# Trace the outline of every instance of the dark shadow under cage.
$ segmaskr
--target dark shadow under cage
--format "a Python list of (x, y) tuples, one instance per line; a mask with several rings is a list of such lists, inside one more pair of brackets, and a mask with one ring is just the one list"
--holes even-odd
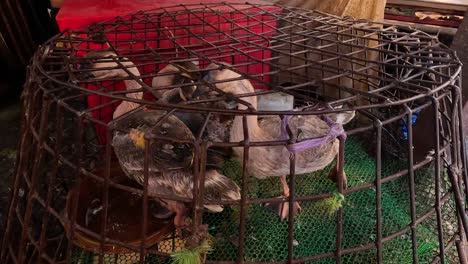
[(56, 36), (38, 50), (31, 65), (23, 96), (24, 114), (16, 172), (0, 257), (2, 263), (181, 263), (186, 259), (215, 263), (466, 263), (466, 169), (461, 137), (460, 63), (455, 54), (433, 38), (419, 31), (398, 28), (392, 25), (335, 17), (317, 12), (275, 5), (223, 4), (182, 5), (135, 13)]

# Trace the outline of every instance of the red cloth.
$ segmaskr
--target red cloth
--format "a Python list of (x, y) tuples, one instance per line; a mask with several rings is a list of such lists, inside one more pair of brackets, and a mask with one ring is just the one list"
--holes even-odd
[[(154, 23), (135, 23), (130, 27), (135, 33), (123, 33), (122, 30), (128, 32), (129, 26), (120, 26), (116, 30), (121, 32), (116, 35), (112, 33), (106, 36), (117, 50), (131, 50), (132, 54), (146, 51), (150, 48), (157, 50), (161, 57), (171, 59), (175, 57), (195, 57), (189, 52), (184, 52), (184, 47), (191, 47), (190, 50), (196, 53), (201, 67), (205, 67), (210, 63), (210, 59), (214, 57), (216, 61), (221, 61), (236, 64), (245, 63), (249, 65), (236, 67), (239, 71), (250, 74), (258, 74), (258, 79), (268, 83), (270, 75), (264, 76), (260, 74), (269, 71), (269, 67), (260, 61), (271, 57), (271, 51), (259, 47), (268, 45), (268, 37), (275, 34), (276, 18), (268, 15), (259, 15), (249, 19), (242, 14), (233, 14), (227, 13), (221, 17), (209, 10), (195, 15), (180, 14), (175, 17), (163, 16), (157, 25), (155, 16), (149, 19)], [(174, 1), (134, 0), (108, 1), (73, 0), (75, 1), (67, 1), (57, 17), (58, 22), (61, 29), (77, 29), (95, 22), (110, 19), (116, 16), (123, 16), (123, 20), (130, 20), (125, 15), (142, 9), (144, 10), (163, 6), (174, 5)], [(106, 123), (112, 120), (112, 115), (119, 102), (99, 109), (92, 112), (93, 117)], [(99, 88), (91, 83), (82, 86), (92, 90), (114, 91), (125, 89), (123, 82), (102, 82)], [(109, 97), (93, 94), (88, 97), (88, 106), (91, 108), (112, 101)], [(87, 42), (75, 47), (78, 51), (76, 56), (82, 56), (86, 54), (85, 49), (102, 49), (101, 45)], [(167, 65), (149, 65), (146, 61), (144, 66), (138, 68), (142, 75), (149, 74), (161, 69)], [(105, 126), (96, 126), (101, 143), (105, 143), (106, 131)], [(147, 22), (148, 18), (142, 15), (136, 15), (132, 18), (133, 22), (139, 19)], [(259, 82), (252, 81), (254, 87), (258, 89), (267, 88)], [(151, 86), (152, 78), (142, 78), (147, 85)], [(199, 3), (199, 1), (184, 1), (184, 4)], [(221, 49), (213, 49), (210, 43), (216, 43), (215, 46)], [(258, 21), (268, 21), (267, 25), (262, 25)], [(263, 35), (255, 37), (251, 32)], [(137, 65), (144, 62), (132, 61)], [(145, 98), (151, 99), (149, 95), (145, 94)], [(206, 26), (195, 26), (200, 23)], [(115, 25), (107, 25), (107, 29)], [(184, 27), (189, 28), (191, 32), (187, 31)], [(203, 24), (201, 18), (207, 22)], [(85, 30), (82, 37), (86, 37)], [(234, 39), (241, 39), (240, 43)], [(204, 1), (209, 2), (221, 2), (219, 1)], [(277, 9), (271, 6), (270, 10)], [(245, 0), (236, 2), (244, 3)], [(199, 36), (204, 36), (202, 41)], [(119, 55), (125, 56), (125, 52)]]
[[(60, 30), (81, 28), (89, 25), (93, 23), (111, 19), (115, 17), (124, 15), (142, 10), (147, 10), (162, 7), (182, 4), (186, 5), (204, 3), (215, 3), (224, 2), (221, 0), (186, 0), (182, 1), (170, 0), (98, 0), (71, 0), (65, 2), (61, 8), (56, 18), (59, 26)], [(229, 3), (245, 3), (247, 0), (230, 0)], [(264, 3), (266, 1), (256, 0), (248, 2), (252, 3)]]

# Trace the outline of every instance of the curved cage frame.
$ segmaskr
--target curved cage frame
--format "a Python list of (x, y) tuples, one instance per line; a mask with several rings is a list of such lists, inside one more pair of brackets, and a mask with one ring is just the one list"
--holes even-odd
[[(80, 247), (95, 253), (98, 263), (104, 263), (109, 253), (117, 263), (122, 254), (135, 253), (127, 262), (158, 263), (169, 256), (178, 238), (169, 222), (162, 233), (151, 242), (147, 237), (151, 224), (151, 198), (162, 198), (186, 203), (192, 209), (190, 234), (185, 245), (198, 245), (210, 232), (204, 228), (204, 184), (209, 150), (214, 147), (244, 149), (243, 163), (239, 182), (241, 201), (210, 201), (225, 206), (239, 206), (236, 256), (223, 253), (215, 259), (207, 256), (206, 263), (302, 263), (318, 261), (342, 263), (351, 261), (348, 257), (373, 251), (376, 263), (383, 263), (390, 243), (408, 233), (412, 262), (418, 264), (418, 245), (421, 225), (430, 221), (437, 239), (430, 262), (453, 261), (450, 251), (456, 246), (458, 262), (465, 263), (464, 253), (468, 226), (465, 210), (467, 176), (462, 137), (460, 62), (454, 53), (431, 36), (419, 31), (387, 24), (336, 17), (319, 12), (275, 5), (239, 4), (216, 4), (182, 5), (138, 12), (58, 35), (39, 48), (30, 67), (23, 96), (24, 116), (15, 178), (0, 258), (3, 263), (45, 262), (50, 263), (72, 263), (76, 261), (73, 251)], [(338, 137), (337, 178), (336, 191), (347, 198), (367, 190), (376, 191), (371, 205), (375, 221), (370, 240), (350, 247), (343, 227), (350, 209), (338, 208), (334, 216), (333, 243), (320, 253), (297, 256), (297, 220), (293, 202), (310, 203), (333, 197), (333, 190), (296, 193), (300, 187), (295, 170), (296, 154), (292, 154), (284, 161), (290, 163), (289, 186), (291, 195), (287, 198), (249, 197), (249, 177), (246, 164), (257, 157), (249, 157), (249, 149), (273, 146), (286, 146), (297, 143), (297, 139), (249, 140), (248, 116), (310, 116), (338, 114), (355, 110), (357, 117), (346, 130), (347, 137), (364, 137), (372, 150), (375, 174), (365, 181), (351, 183), (347, 190), (343, 180), (346, 166), (344, 136)], [(174, 113), (200, 113), (204, 115), (203, 130), (191, 140), (153, 135), (145, 135), (145, 173), (141, 186), (123, 182), (116, 174), (111, 138), (118, 122), (144, 109), (167, 111), (160, 123)], [(90, 181), (101, 187), (103, 218), (107, 220), (113, 190), (138, 196), (141, 214), (139, 235), (135, 243), (123, 242), (106, 236), (108, 222), (103, 221), (95, 231), (81, 225), (78, 221), (80, 199), (69, 198), (74, 188)], [(163, 194), (148, 194), (148, 149), (159, 140), (188, 144), (194, 149), (192, 198)], [(248, 216), (253, 205), (286, 201), (290, 204), (289, 217), (283, 230), (288, 244), (278, 258), (247, 258)], [(230, 69), (240, 76), (227, 81), (249, 80), (255, 88), (254, 92), (234, 95), (223, 92), (217, 85), (228, 81), (211, 82), (199, 77), (193, 83), (151, 87), (152, 78), (169, 75), (160, 71), (168, 63), (198, 61), (199, 70), (180, 68), (181, 74), (201, 76), (208, 65), (214, 63), (216, 69)], [(392, 232), (384, 231), (386, 225), (382, 207), (385, 185), (395, 181), (407, 181), (408, 221)], [(242, 117), (244, 141), (234, 142), (230, 140), (210, 141), (202, 137), (210, 116)], [(300, 111), (278, 111), (257, 109), (245, 98), (279, 94), (294, 96), (294, 107), (305, 107)], [(177, 104), (158, 101), (161, 93), (192, 85), (207, 87), (213, 96), (206, 99), (195, 99)], [(428, 137), (430, 151), (420, 160), (415, 160), (417, 124), (412, 123), (413, 114), (428, 113), (432, 131)], [(416, 173), (431, 167), (429, 180), (434, 192), (427, 208), (421, 213)], [(400, 158), (406, 165), (392, 173), (384, 172), (384, 159), (387, 153)], [(138, 104), (133, 110), (114, 119), (112, 115), (121, 101)], [(444, 214), (456, 209), (453, 231), (446, 231)], [(234, 101), (239, 109), (213, 108), (212, 103)], [(89, 52), (104, 49), (115, 56), (86, 56)], [(99, 71), (122, 72), (99, 79), (94, 74)], [(122, 89), (124, 82), (133, 82), (137, 88), (131, 90)], [(95, 241), (93, 245), (83, 243), (79, 235)], [(93, 67), (100, 62), (111, 62), (113, 66)], [(406, 141), (402, 137), (401, 126), (406, 128)], [(171, 245), (165, 250), (164, 240)], [(134, 97), (142, 91), (143, 98)], [(137, 66), (140, 76), (134, 74)]]

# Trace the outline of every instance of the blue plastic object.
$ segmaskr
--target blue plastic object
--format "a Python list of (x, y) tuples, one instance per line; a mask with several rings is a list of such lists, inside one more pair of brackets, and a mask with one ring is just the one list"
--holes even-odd
[[(407, 121), (407, 117), (404, 117), (400, 122), (402, 125), (402, 132), (404, 140), (408, 140), (408, 136)], [(415, 124), (420, 113), (420, 110), (413, 114), (412, 113), (411, 120), (412, 118), (411, 123), (413, 125)]]

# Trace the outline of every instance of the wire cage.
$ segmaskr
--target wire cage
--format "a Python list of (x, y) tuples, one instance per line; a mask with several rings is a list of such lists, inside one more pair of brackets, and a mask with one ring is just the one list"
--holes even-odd
[[(313, 11), (276, 5), (220, 3), (216, 4), (182, 5), (139, 12), (58, 35), (39, 48), (30, 66), (23, 96), (24, 114), (16, 172), (1, 250), (0, 263), (186, 263), (188, 255), (193, 263), (386, 263), (466, 263), (466, 171), (461, 128), (460, 62), (453, 52), (425, 33), (392, 25), (337, 17)], [(429, 121), (426, 126), (419, 126), (423, 115)], [(423, 139), (427, 146), (420, 149), (416, 143)], [(422, 158), (415, 158), (417, 151), (424, 151)]]

